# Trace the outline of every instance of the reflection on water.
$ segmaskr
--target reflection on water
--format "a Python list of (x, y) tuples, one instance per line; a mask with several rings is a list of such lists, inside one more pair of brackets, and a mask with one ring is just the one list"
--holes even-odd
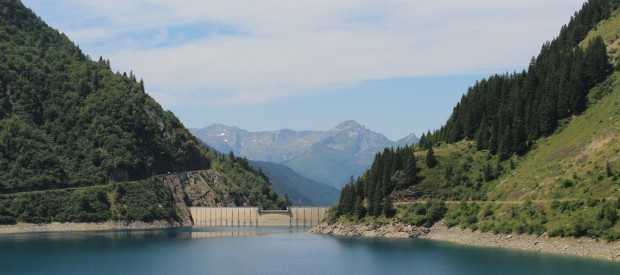
[(279, 228), (273, 227), (247, 228), (229, 227), (207, 228), (180, 227), (182, 228), (158, 229), (124, 230), (89, 231), (67, 232), (44, 232), (26, 233), (0, 234), (0, 241), (17, 241), (21, 240), (25, 241), (40, 240), (54, 241), (75, 240), (93, 240), (100, 239), (117, 240), (140, 239), (199, 239), (219, 237), (232, 237), (255, 236), (288, 233), (305, 233), (309, 228)]
[(174, 229), (39, 233), (0, 235), (0, 274), (207, 274), (564, 274), (620, 274), (620, 264), (610, 262), (509, 250), (469, 247), (428, 240), (369, 238), (345, 238), (305, 233), (307, 229), (287, 228), (188, 228)]
[(247, 228), (243, 229), (237, 228), (216, 228), (218, 229), (206, 230), (195, 230), (191, 232), (191, 239), (199, 239), (219, 237), (233, 237), (256, 236), (269, 235), (273, 234), (292, 233), (304, 233), (307, 229), (299, 230), (301, 229), (279, 228), (251, 228), (248, 230)]

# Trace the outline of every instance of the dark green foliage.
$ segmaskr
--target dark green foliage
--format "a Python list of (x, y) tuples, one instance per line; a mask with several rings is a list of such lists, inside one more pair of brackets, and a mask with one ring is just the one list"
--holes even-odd
[(475, 140), (478, 150), (488, 149), (491, 153), (496, 154), (504, 161), (514, 154), (521, 155), (528, 151), (531, 143), (538, 138), (554, 133), (558, 125), (558, 121), (583, 112), (587, 106), (587, 97), (589, 90), (602, 81), (612, 72), (613, 68), (609, 62), (604, 41), (601, 37), (595, 37), (583, 51), (578, 45), (586, 36), (589, 30), (602, 20), (610, 17), (612, 13), (620, 4), (618, 0), (596, 0), (585, 3), (581, 11), (575, 14), (568, 25), (563, 27), (558, 38), (544, 44), (538, 57), (532, 59), (529, 68), (525, 71), (493, 76), (476, 83), (455, 107), (451, 116), (442, 128), (424, 136), (421, 148), (429, 148), (428, 140), (454, 143), (463, 139)]
[[(42, 20), (16, 0), (0, 0), (0, 195), (0, 223), (70, 221), (80, 222), (103, 221), (113, 219), (131, 222), (175, 219), (176, 212), (170, 191), (155, 179), (154, 175), (185, 171), (209, 169), (215, 156), (199, 143), (170, 111), (166, 111), (145, 92), (143, 80), (138, 81), (132, 73), (113, 73), (110, 68), (110, 61), (100, 58), (95, 62), (87, 56), (64, 35), (46, 25)], [(251, 203), (269, 208), (288, 205), (290, 201), (278, 197), (265, 175), (250, 168), (246, 160), (233, 157), (218, 164), (237, 189), (231, 191), (250, 198)], [(145, 180), (119, 184), (131, 180)]]
[(394, 216), (396, 214), (396, 210), (393, 205), (392, 200), (390, 197), (384, 197), (383, 200), (382, 204), (383, 206), (383, 210), (382, 212), (384, 216), (389, 218)]
[(120, 184), (115, 184), (113, 188), (113, 192), (115, 199), (115, 210), (112, 217), (116, 220), (122, 220), (128, 223), (136, 221), (143, 221), (148, 222), (158, 220), (166, 220), (175, 217), (174, 203), (174, 199), (169, 189), (159, 182), (153, 179), (143, 181)]
[(449, 227), (460, 225), (464, 227), (471, 227), (476, 225), (478, 221), (478, 215), (481, 209), (480, 205), (476, 203), (470, 204), (464, 201), (461, 201), (459, 209), (448, 214), (446, 218), (445, 224)]
[(382, 215), (392, 217), (395, 213), (390, 196), (394, 190), (406, 189), (418, 181), (417, 174), (420, 170), (416, 165), (416, 161), (413, 151), (413, 147), (406, 146), (398, 149), (387, 148), (381, 153), (377, 154), (370, 169), (361, 177), (356, 182), (352, 177), (346, 186), (342, 189), (338, 207), (337, 216), (343, 215), (351, 218), (360, 219), (367, 215), (374, 216), (378, 216)]
[(66, 222), (89, 222), (109, 220), (111, 218), (110, 203), (107, 198), (108, 187), (91, 187), (87, 189), (42, 191), (0, 196), (0, 202), (10, 215), (4, 215), (13, 218), (12, 222), (19, 221), (33, 223)]
[(127, 222), (141, 221), (148, 222), (156, 220), (176, 220), (176, 212), (174, 208), (174, 199), (169, 189), (159, 180), (153, 178), (148, 180), (142, 181), (69, 189), (28, 192), (4, 195), (0, 195), (0, 224), (11, 224), (17, 221), (33, 223), (66, 222), (101, 222), (111, 220), (115, 220)]
[[(587, 104), (599, 100), (614, 90), (613, 80), (606, 80), (612, 70), (603, 40), (600, 36), (584, 42), (584, 49), (579, 46), (591, 29), (602, 20), (608, 18), (620, 5), (619, 0), (590, 0), (583, 7), (561, 31), (557, 38), (544, 44), (539, 55), (533, 58), (527, 70), (510, 74), (496, 75), (476, 83), (455, 107), (447, 123), (437, 131), (422, 134), (418, 148), (430, 155), (434, 146), (443, 148), (438, 153), (439, 163), (432, 168), (423, 170), (424, 181), (408, 186), (416, 198), (428, 198), (428, 203), (420, 202), (399, 206), (396, 220), (419, 226), (429, 226), (442, 217), (446, 225), (497, 233), (541, 235), (546, 232), (551, 236), (563, 236), (601, 238), (612, 241), (620, 239), (618, 228), (620, 197), (610, 201), (603, 199), (573, 199), (569, 196), (549, 203), (537, 188), (543, 182), (531, 182), (531, 186), (514, 192), (514, 196), (533, 196), (521, 203), (501, 200), (510, 194), (488, 193), (491, 189), (506, 183), (495, 181), (507, 169), (521, 169), (514, 161), (531, 149), (537, 139), (552, 134), (573, 117), (587, 109)], [(388, 177), (381, 173), (400, 161), (385, 157), (389, 151), (377, 156), (371, 168), (356, 182), (343, 189), (339, 214), (351, 217), (350, 211), (359, 200), (354, 194), (363, 184), (363, 205), (367, 206), (367, 215), (378, 216), (387, 204), (386, 197), (394, 191), (389, 179), (398, 178), (395, 173)], [(571, 179), (558, 178), (555, 190), (569, 190), (584, 186), (585, 193), (590, 192), (599, 186), (585, 186), (590, 183), (574, 175)], [(598, 181), (610, 176), (615, 184), (620, 174), (620, 163), (611, 159), (604, 167), (596, 165), (593, 172), (599, 172)], [(440, 205), (437, 200), (462, 201), (459, 205), (452, 203), (433, 209), (432, 205)], [(498, 201), (486, 201), (487, 193), (493, 195)], [(458, 152), (449, 154), (448, 148), (458, 148)], [(460, 140), (474, 140), (475, 144)], [(443, 142), (457, 144), (443, 146)]]
[(359, 179), (356, 183), (352, 177), (351, 177), (348, 184), (343, 187), (337, 207), (337, 216), (344, 215), (352, 219), (359, 219), (363, 218), (366, 214), (366, 209), (363, 205), (363, 184)]
[[(261, 206), (265, 209), (274, 209), (279, 208), (286, 209), (291, 203), (290, 199), (285, 199), (279, 198), (268, 177), (264, 174), (260, 168), (256, 170), (251, 167), (247, 159), (243, 158), (237, 157), (231, 152), (226, 155), (214, 152), (215, 158), (214, 165), (215, 169), (229, 178), (233, 184), (225, 191), (237, 198), (247, 197), (250, 205)], [(241, 204), (241, 200), (234, 203), (239, 207)]]
[[(551, 208), (555, 211), (564, 214), (570, 217), (569, 223), (563, 226), (554, 229), (549, 232), (549, 236), (568, 236), (577, 237), (586, 236), (592, 238), (602, 238), (611, 241), (620, 239), (620, 234), (613, 229), (618, 220), (618, 210), (617, 203), (613, 202), (598, 202), (595, 207), (590, 205), (586, 206), (582, 202), (575, 204), (564, 204), (564, 201), (559, 208), (556, 202)], [(588, 214), (593, 212), (594, 215)], [(587, 209), (588, 212), (584, 213)]]
[(569, 188), (573, 186), (575, 184), (570, 180), (568, 179), (564, 179), (562, 182), (562, 187), (565, 188)]
[(292, 205), (291, 201), (288, 196), (289, 195), (285, 194), (284, 197), (280, 197), (277, 199), (276, 206), (279, 209), (286, 209), (290, 206)]
[(486, 200), (490, 182), (499, 177), (503, 170), (501, 163), (496, 160), (499, 158), (491, 156), (488, 152), (477, 152), (475, 146), (472, 144), (446, 155), (444, 150), (440, 156), (440, 160), (435, 168), (424, 171), (425, 180), (411, 188), (420, 197), (435, 198), (445, 200)]
[(434, 147), (434, 140), (430, 130), (426, 132), (428, 133), (423, 133), (418, 143), (419, 148), (423, 150), (425, 150), (431, 148), (433, 145)]
[(45, 139), (45, 133), (30, 125), (22, 123), (14, 117), (0, 120), (0, 188), (7, 190), (41, 189), (51, 187), (60, 186), (69, 179), (63, 167), (61, 160), (57, 155), (52, 143)]
[(461, 201), (460, 205), (456, 209), (452, 209), (446, 214), (445, 223), (448, 227), (457, 226), (464, 228), (468, 228), (485, 232), (491, 231), (495, 233), (499, 233), (508, 234), (512, 233), (523, 234), (534, 234), (539, 235), (547, 231), (547, 214), (543, 206), (533, 204), (531, 200), (526, 200), (523, 204), (519, 205), (506, 204), (506, 205), (487, 203), (481, 203)]
[(404, 213), (401, 218), (402, 222), (412, 225), (430, 227), (438, 221), (443, 219), (448, 209), (443, 201), (435, 200), (430, 200), (425, 203), (416, 203), (411, 205), (407, 205), (402, 211)]
[(0, 102), (0, 193), (83, 186), (112, 182), (143, 179), (156, 174), (209, 168), (210, 162), (195, 139), (172, 113), (164, 111), (144, 90), (143, 82), (138, 82), (133, 74), (112, 73), (108, 60), (93, 61), (63, 35), (47, 26), (42, 20), (16, 0), (1, 0), (0, 5)]
[(432, 146), (428, 149), (426, 156), (426, 164), (428, 168), (433, 168), (438, 165)]
[(613, 181), (617, 181), (620, 176), (620, 161), (616, 160), (617, 161), (609, 162), (609, 160), (606, 164), (605, 171), (605, 175), (613, 179)]
[[(458, 207), (451, 208), (445, 215), (445, 224), (450, 227), (457, 226), (485, 232), (489, 231), (506, 234), (533, 234), (538, 235), (548, 232), (550, 236), (580, 237), (585, 236), (592, 238), (601, 238), (612, 241), (620, 238), (620, 233), (613, 230), (618, 221), (618, 208), (617, 203), (598, 199), (591, 199), (587, 201), (579, 200), (562, 201), (554, 200), (549, 206), (534, 203), (532, 200), (528, 199), (521, 204), (482, 202), (470, 202), (462, 201)], [(548, 225), (549, 220), (557, 221), (555, 225)]]

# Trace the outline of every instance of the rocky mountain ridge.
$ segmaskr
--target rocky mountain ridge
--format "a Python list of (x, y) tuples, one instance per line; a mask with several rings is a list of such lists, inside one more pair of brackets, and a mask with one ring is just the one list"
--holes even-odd
[(236, 155), (245, 157), (251, 160), (272, 162), (286, 165), (305, 177), (337, 187), (342, 187), (348, 180), (351, 175), (357, 177), (370, 166), (376, 153), (387, 147), (395, 147), (416, 143), (419, 139), (413, 134), (394, 142), (381, 134), (372, 131), (355, 121), (350, 120), (341, 123), (326, 131), (296, 131), (289, 129), (273, 131), (252, 132), (232, 126), (216, 124), (200, 129), (189, 129), (193, 134), (218, 151), (226, 153), (231, 151)]

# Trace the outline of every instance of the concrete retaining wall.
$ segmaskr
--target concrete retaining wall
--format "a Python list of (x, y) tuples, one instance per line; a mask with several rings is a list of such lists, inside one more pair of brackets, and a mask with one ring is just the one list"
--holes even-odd
[(328, 208), (326, 207), (292, 207), (287, 211), (279, 211), (275, 213), (271, 211), (261, 211), (256, 207), (189, 207), (190, 211), (195, 227), (311, 227), (318, 224), (324, 218)]

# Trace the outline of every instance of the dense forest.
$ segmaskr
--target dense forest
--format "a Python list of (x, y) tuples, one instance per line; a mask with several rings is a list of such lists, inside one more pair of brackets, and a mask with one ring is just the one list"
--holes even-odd
[(413, 147), (406, 146), (398, 149), (387, 148), (381, 153), (377, 154), (370, 169), (355, 181), (352, 177), (349, 182), (342, 190), (338, 205), (336, 210), (336, 216), (344, 215), (353, 218), (360, 219), (366, 216), (380, 216), (378, 215), (392, 216), (395, 211), (389, 196), (392, 192), (405, 189), (416, 183), (417, 179), (417, 174), (419, 170), (416, 165), (416, 160), (413, 154)]
[(203, 149), (172, 113), (164, 111), (144, 90), (144, 83), (132, 74), (112, 73), (109, 60), (92, 61), (64, 35), (49, 27), (31, 11), (15, 0), (1, 0), (0, 8), (0, 192), (5, 193), (53, 188), (83, 186), (95, 184), (141, 179), (152, 175), (189, 170), (205, 169), (209, 167), (209, 159), (204, 156)]
[(0, 223), (66, 221), (100, 221), (110, 219), (140, 220), (147, 221), (163, 218), (174, 218), (170, 192), (158, 181), (151, 179), (156, 175), (196, 170), (215, 169), (236, 186), (230, 190), (249, 197), (252, 203), (269, 208), (286, 207), (287, 201), (278, 197), (269, 181), (263, 174), (251, 169), (247, 162), (237, 157), (218, 155), (198, 142), (171, 111), (166, 111), (145, 92), (144, 82), (131, 73), (112, 72), (109, 60), (100, 57), (96, 62), (86, 55), (63, 34), (51, 28), (18, 0), (0, 0)]
[(504, 160), (515, 154), (522, 155), (530, 149), (532, 142), (539, 138), (553, 133), (562, 120), (583, 112), (587, 107), (587, 95), (591, 88), (605, 79), (613, 70), (613, 66), (609, 63), (605, 43), (599, 36), (588, 42), (584, 50), (579, 44), (601, 20), (609, 18), (620, 5), (620, 1), (592, 0), (584, 4), (582, 9), (573, 16), (568, 25), (563, 26), (558, 37), (544, 44), (538, 56), (532, 59), (527, 70), (517, 73), (496, 75), (480, 81), (470, 88), (455, 107), (451, 116), (443, 127), (431, 133), (424, 134), (419, 142), (423, 148), (429, 148), (437, 142), (453, 143), (464, 139), (475, 140), (479, 150), (487, 149)]
[[(591, 139), (583, 139), (584, 145), (553, 144), (554, 151), (546, 152), (545, 163), (570, 154), (581, 154), (566, 162), (554, 164), (555, 173), (544, 169), (545, 175), (554, 180), (538, 191), (543, 183), (535, 181), (540, 175), (525, 176), (525, 182), (511, 182), (509, 186), (502, 186), (509, 174), (529, 174), (519, 170), (520, 161), (537, 146), (537, 141), (560, 131), (576, 117), (586, 112), (592, 104), (598, 103), (598, 109), (581, 120), (593, 122), (595, 116), (611, 120), (618, 115), (616, 101), (601, 105), (598, 100), (605, 95), (610, 95), (618, 85), (614, 69), (620, 69), (619, 65), (612, 65), (604, 39), (597, 35), (586, 40), (588, 33), (603, 21), (617, 16), (620, 0), (592, 0), (585, 3), (580, 11), (574, 14), (568, 25), (563, 26), (558, 37), (544, 44), (538, 56), (532, 58), (527, 70), (492, 76), (477, 82), (463, 96), (445, 125), (435, 131), (423, 134), (419, 143), (415, 148), (388, 149), (377, 155), (371, 168), (357, 180), (352, 179), (342, 190), (339, 204), (332, 208), (328, 220), (333, 222), (342, 219), (371, 222), (397, 221), (420, 226), (430, 226), (443, 218), (446, 225), (498, 233), (518, 233), (541, 234), (546, 232), (551, 236), (585, 236), (615, 240), (620, 238), (620, 232), (616, 230), (620, 200), (616, 196), (600, 193), (607, 188), (617, 190), (616, 159), (607, 159), (606, 164), (586, 162), (585, 153), (573, 149), (590, 144)], [(603, 119), (596, 119), (604, 139), (609, 137), (614, 130), (606, 129)], [(502, 202), (506, 197), (528, 198), (522, 201)], [(536, 159), (529, 162), (527, 167), (536, 166), (541, 160)], [(393, 201), (404, 199), (405, 204), (395, 205)], [(572, 175), (562, 175), (568, 168)], [(581, 129), (588, 123), (579, 121)]]

